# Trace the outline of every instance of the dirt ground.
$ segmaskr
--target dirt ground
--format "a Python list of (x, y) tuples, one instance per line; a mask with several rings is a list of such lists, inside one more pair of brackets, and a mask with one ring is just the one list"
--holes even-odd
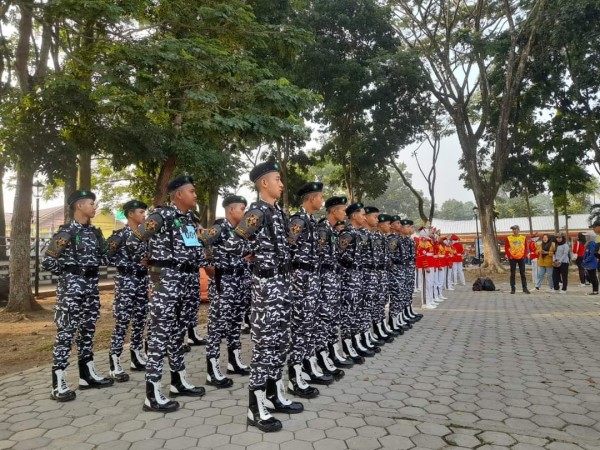
[[(56, 330), (53, 320), (53, 309), (56, 298), (50, 297), (38, 300), (44, 310), (25, 314), (6, 313), (0, 310), (0, 377), (38, 366), (51, 365), (52, 349)], [(107, 357), (107, 350), (110, 345), (110, 339), (114, 323), (112, 315), (112, 303), (114, 295), (112, 290), (101, 291), (101, 314), (98, 322), (94, 349), (99, 358)], [(470, 284), (478, 275), (478, 268), (467, 268), (466, 273), (467, 283)], [(495, 283), (508, 282), (508, 273), (491, 275)], [(203, 303), (200, 314), (200, 322), (205, 323), (208, 306)], [(575, 282), (575, 274), (571, 273), (570, 281)]]

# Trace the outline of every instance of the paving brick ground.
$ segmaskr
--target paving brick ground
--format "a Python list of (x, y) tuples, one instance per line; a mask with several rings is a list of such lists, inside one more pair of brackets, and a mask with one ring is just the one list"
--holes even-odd
[[(557, 295), (544, 291), (528, 296), (507, 294), (507, 287), (502, 285), (503, 292), (475, 293), (463, 287), (449, 294), (450, 299), (435, 311), (426, 312), (426, 318), (407, 334), (384, 347), (382, 354), (351, 370), (342, 381), (322, 389), (322, 396), (305, 402), (306, 412), (295, 416), (282, 416), (284, 431), (267, 435), (246, 427), (247, 380), (236, 377), (234, 387), (223, 391), (210, 387), (204, 399), (183, 399), (180, 411), (167, 415), (143, 412), (143, 374), (133, 373), (131, 381), (105, 390), (79, 391), (76, 401), (60, 405), (49, 399), (49, 367), (39, 368), (0, 379), (0, 449), (159, 449), (211, 448), (264, 450), (275, 449), (297, 450), (446, 448), (513, 449), (600, 449), (600, 308), (597, 298), (583, 295), (588, 289), (574, 287), (568, 295)], [(195, 348), (187, 358), (192, 380), (201, 385), (205, 378), (205, 360), (203, 350)], [(107, 357), (97, 354), (99, 370), (107, 374)], [(76, 367), (69, 370), (70, 385), (76, 386)]]

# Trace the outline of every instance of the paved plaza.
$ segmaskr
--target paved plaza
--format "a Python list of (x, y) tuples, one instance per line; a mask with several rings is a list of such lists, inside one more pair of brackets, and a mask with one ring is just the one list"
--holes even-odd
[[(50, 367), (35, 369), (0, 379), (0, 449), (154, 449), (161, 448), (326, 450), (343, 449), (473, 448), (552, 449), (600, 448), (600, 308), (598, 298), (584, 295), (590, 288), (573, 288), (569, 295), (557, 295), (544, 291), (528, 295), (508, 295), (507, 285), (500, 285), (502, 292), (473, 292), (467, 287), (458, 288), (439, 309), (426, 312), (426, 317), (412, 330), (384, 347), (381, 355), (347, 371), (345, 379), (325, 388), (317, 399), (303, 401), (307, 411), (295, 416), (282, 415), (284, 431), (267, 435), (246, 426), (247, 378), (234, 377), (235, 387), (221, 391), (209, 386), (203, 399), (182, 398), (182, 409), (168, 415), (141, 411), (144, 394), (143, 374), (133, 372), (131, 381), (104, 390), (78, 391), (76, 401), (60, 404), (50, 400)], [(197, 385), (205, 381), (204, 349), (195, 348), (187, 355), (188, 371)], [(101, 373), (108, 373), (106, 354), (96, 355)], [(71, 366), (68, 373), (71, 386), (76, 386), (76, 367)]]

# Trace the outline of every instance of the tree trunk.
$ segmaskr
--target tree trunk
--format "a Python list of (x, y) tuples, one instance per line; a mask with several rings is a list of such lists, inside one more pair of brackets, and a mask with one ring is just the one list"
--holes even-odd
[[(208, 190), (208, 204), (206, 210), (206, 224), (202, 224), (207, 227), (213, 224), (216, 219), (216, 212), (218, 197), (218, 186), (211, 186)], [(284, 193), (286, 190), (284, 188)]]
[(74, 192), (77, 188), (77, 166), (72, 165), (65, 168), (64, 183), (64, 223), (68, 223), (71, 218), (71, 214), (70, 209), (68, 203), (68, 198), (72, 192)]
[(554, 225), (555, 234), (558, 234), (560, 228), (559, 223), (559, 213), (558, 208), (555, 200), (554, 199), (553, 204), (554, 224)]
[(158, 178), (156, 182), (156, 186), (155, 195), (153, 201), (153, 206), (159, 206), (164, 204), (167, 198), (168, 192), (168, 187), (169, 181), (172, 175), (176, 168), (177, 164), (177, 158), (172, 155), (166, 159), (161, 167)]
[(16, 195), (14, 201), (13, 215), (11, 225), (11, 240), (9, 266), (9, 300), (5, 311), (25, 313), (40, 308), (33, 297), (31, 291), (31, 276), (30, 272), (31, 250), (31, 210), (32, 186), (35, 170), (30, 161), (17, 163)]
[(0, 163), (0, 260), (4, 261), (7, 259), (6, 238), (6, 230), (5, 211), (4, 207), (3, 186), (3, 179), (5, 172), (5, 165), (2, 163)]
[(284, 186), (282, 197), (282, 207), (285, 212), (289, 215), (289, 197), (288, 174), (288, 159), (287, 140), (285, 137), (283, 143), (277, 143), (277, 149), (278, 157), (281, 168), (281, 180)]
[(78, 189), (91, 190), (91, 164), (92, 156), (90, 151), (86, 150), (79, 155), (79, 162), (78, 185)]
[(527, 212), (530, 234), (533, 235), (532, 216), (531, 207), (530, 202), (529, 193), (526, 189), (525, 196), (525, 197)]
[(483, 242), (483, 250), (484, 256), (483, 267), (493, 272), (501, 273), (505, 271), (500, 261), (500, 256), (494, 232), (494, 215), (493, 202), (486, 198), (476, 197), (479, 210), (479, 217)]
[[(424, 224), (431, 221), (430, 220), (425, 213), (424, 208), (424, 200), (420, 194), (413, 186), (408, 179), (404, 174), (402, 169), (396, 162), (392, 157), (390, 161), (392, 165), (401, 178), (405, 186), (410, 190), (417, 200), (418, 204), (418, 208), (420, 217)], [(433, 200), (432, 205), (430, 209), (430, 215), (434, 214), (433, 213)]]

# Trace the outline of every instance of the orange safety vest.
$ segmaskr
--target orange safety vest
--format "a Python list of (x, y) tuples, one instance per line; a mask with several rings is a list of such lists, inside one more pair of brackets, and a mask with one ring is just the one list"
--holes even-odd
[(525, 246), (526, 240), (525, 236), (521, 235), (511, 235), (507, 237), (508, 247), (511, 259), (521, 259), (525, 257)]

